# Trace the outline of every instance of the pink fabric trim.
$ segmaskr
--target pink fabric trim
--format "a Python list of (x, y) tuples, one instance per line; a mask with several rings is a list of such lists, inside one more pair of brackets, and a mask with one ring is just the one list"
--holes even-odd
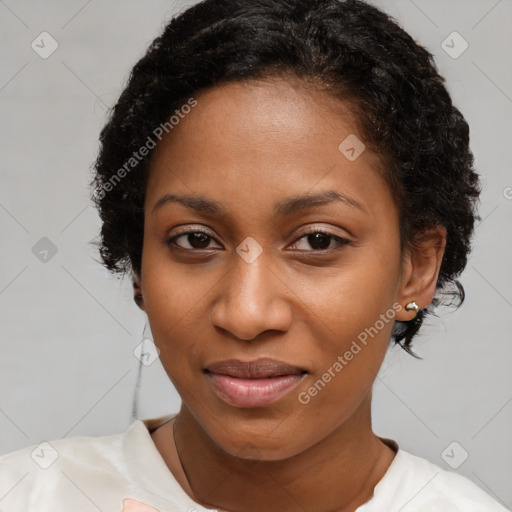
[(123, 508), (122, 512), (158, 512), (158, 510), (148, 505), (143, 503), (136, 500), (127, 498), (123, 500)]

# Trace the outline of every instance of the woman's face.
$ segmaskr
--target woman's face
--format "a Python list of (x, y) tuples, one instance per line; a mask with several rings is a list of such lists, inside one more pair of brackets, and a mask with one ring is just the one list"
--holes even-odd
[[(163, 366), (198, 424), (219, 447), (231, 454), (244, 456), (244, 447), (257, 447), (261, 459), (282, 459), (304, 451), (350, 421), (363, 406), (368, 411), (371, 387), (387, 349), (403, 283), (400, 248), (398, 213), (388, 187), (376, 171), (377, 161), (360, 143), (361, 134), (340, 102), (281, 80), (221, 85), (198, 95), (196, 105), (160, 143), (153, 156), (146, 197), (141, 286), (146, 311)], [(272, 363), (246, 367), (230, 363), (215, 365), (232, 359), (244, 364), (265, 359), (277, 360), (294, 368), (288, 369)]]

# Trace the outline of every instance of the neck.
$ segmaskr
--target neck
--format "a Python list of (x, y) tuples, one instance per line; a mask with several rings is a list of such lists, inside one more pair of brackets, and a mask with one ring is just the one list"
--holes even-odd
[(192, 498), (206, 507), (222, 510), (252, 512), (264, 510), (268, 512), (305, 510), (319, 512), (352, 512), (371, 498), (375, 486), (383, 476), (393, 459), (395, 452), (381, 441), (373, 432), (371, 426), (371, 393), (369, 393), (358, 409), (349, 419), (320, 441), (306, 450), (284, 460), (272, 461), (243, 459), (229, 454), (217, 446), (197, 422), (188, 409), (183, 406), (176, 420), (175, 431), (175, 441), (182, 467), (189, 485), (187, 492), (192, 492)]

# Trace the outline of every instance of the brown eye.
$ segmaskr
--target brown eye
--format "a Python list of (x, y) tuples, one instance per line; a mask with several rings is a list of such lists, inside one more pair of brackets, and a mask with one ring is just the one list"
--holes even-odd
[[(165, 242), (169, 245), (173, 244), (184, 250), (195, 250), (208, 249), (211, 242), (214, 238), (210, 235), (204, 232), (200, 231), (192, 231), (188, 232), (182, 233), (171, 238)], [(179, 243), (177, 241), (179, 240), (183, 240)]]
[(187, 242), (194, 248), (199, 249), (206, 248), (209, 244), (211, 237), (202, 233), (189, 233), (186, 237)]
[(331, 241), (334, 238), (324, 233), (313, 233), (315, 234), (310, 234), (306, 237), (308, 242), (313, 249), (323, 250), (329, 248)]
[[(346, 239), (327, 232), (315, 230), (305, 234), (296, 241), (294, 245), (298, 250), (302, 251), (311, 252), (311, 248), (314, 251), (319, 251), (333, 249), (345, 245), (346, 245), (350, 242)], [(302, 243), (303, 248), (296, 247)], [(306, 242), (301, 242), (303, 240)], [(309, 248), (306, 246), (309, 245)]]

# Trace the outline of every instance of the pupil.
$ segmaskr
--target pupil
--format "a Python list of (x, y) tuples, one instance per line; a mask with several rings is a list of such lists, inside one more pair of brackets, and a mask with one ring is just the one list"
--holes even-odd
[(312, 248), (321, 250), (329, 247), (330, 243), (330, 235), (322, 233), (316, 233), (308, 235), (308, 242)]
[(203, 233), (190, 233), (188, 236), (188, 241), (193, 248), (197, 248), (201, 249), (207, 247), (209, 243), (209, 236)]

